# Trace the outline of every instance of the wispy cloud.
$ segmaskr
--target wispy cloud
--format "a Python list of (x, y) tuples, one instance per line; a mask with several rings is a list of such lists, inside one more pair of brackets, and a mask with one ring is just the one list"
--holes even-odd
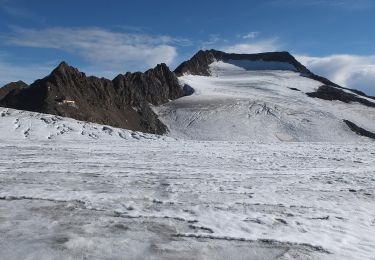
[(119, 69), (120, 67), (124, 69), (144, 69), (162, 62), (169, 64), (173, 62), (177, 55), (177, 51), (176, 46), (190, 44), (188, 39), (178, 38), (165, 35), (150, 35), (139, 33), (117, 32), (94, 27), (90, 28), (74, 28), (58, 27), (42, 29), (33, 29), (13, 27), (13, 33), (5, 37), (5, 41), (9, 44), (26, 47), (59, 49), (68, 52), (81, 56), (92, 64), (100, 64), (101, 67), (109, 69)]
[(279, 50), (283, 47), (282, 46), (279, 41), (277, 37), (271, 38), (259, 38), (259, 32), (254, 31), (243, 34), (237, 34), (234, 38), (235, 40), (228, 38), (222, 36), (217, 34), (210, 34), (208, 40), (201, 42), (200, 49), (215, 49), (233, 53), (252, 53), (267, 52)]
[(200, 46), (198, 47), (201, 49), (209, 49), (214, 47), (215, 45), (222, 44), (222, 43), (228, 41), (220, 35), (218, 34), (209, 34), (208, 37), (208, 39), (202, 41), (198, 41)]
[(38, 18), (31, 12), (23, 7), (16, 4), (15, 1), (4, 0), (0, 0), (0, 11), (1, 11), (6, 14), (17, 18), (36, 19)]
[(274, 39), (267, 39), (241, 43), (219, 47), (219, 49), (220, 49), (226, 52), (235, 53), (256, 53), (265, 52), (276, 51), (280, 50), (282, 46), (275, 37)]
[[(7, 35), (1, 40), (13, 45), (37, 48), (48, 48), (57, 49), (72, 53), (82, 57), (89, 63), (82, 69), (89, 73), (104, 76), (111, 77), (120, 72), (139, 70), (143, 70), (162, 62), (170, 64), (177, 60), (177, 47), (194, 45), (191, 40), (165, 35), (152, 35), (141, 32), (117, 32), (99, 28), (67, 28), (61, 27), (41, 29), (30, 29), (13, 27), (13, 33)], [(297, 59), (317, 74), (324, 76), (341, 85), (351, 88), (356, 88), (375, 96), (375, 56), (335, 55), (323, 57), (316, 57), (308, 55), (297, 55)], [(233, 53), (254, 53), (276, 51), (287, 49), (278, 38), (260, 38), (258, 32), (251, 32), (237, 36), (235, 41), (216, 34), (209, 35), (208, 40), (196, 41), (194, 46), (205, 49), (213, 48)], [(23, 66), (15, 65), (10, 62), (5, 62), (0, 51), (0, 83), (4, 84), (9, 81), (21, 79), (30, 82), (39, 77), (47, 75), (53, 67), (51, 64), (38, 65), (34, 66), (28, 65)]]
[(253, 39), (257, 37), (258, 37), (259, 33), (260, 32), (250, 32), (242, 36), (243, 39)]
[(298, 55), (297, 59), (315, 73), (326, 77), (336, 83), (346, 87), (359, 89), (370, 95), (375, 95), (375, 55), (371, 56), (342, 55), (334, 55), (323, 57), (315, 57), (303, 55)]

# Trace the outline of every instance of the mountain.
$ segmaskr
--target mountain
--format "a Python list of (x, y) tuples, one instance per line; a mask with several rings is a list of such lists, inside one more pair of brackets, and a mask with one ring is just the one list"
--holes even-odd
[(359, 91), (344, 88), (324, 78), (314, 74), (301, 64), (289, 52), (280, 52), (253, 54), (230, 54), (213, 50), (199, 52), (176, 68), (175, 72), (179, 77), (181, 84), (194, 90), (194, 94), (173, 101), (156, 108), (160, 119), (170, 130), (170, 136), (178, 138), (205, 140), (250, 140), (260, 142), (287, 141), (320, 141), (343, 142), (356, 141), (364, 137), (373, 139), (375, 130), (375, 100)]
[(150, 105), (158, 105), (183, 96), (183, 92), (174, 73), (163, 63), (143, 73), (139, 72), (119, 75), (113, 80), (91, 76), (89, 77), (75, 68), (70, 66), (63, 61), (51, 74), (44, 78), (36, 81), (28, 87), (6, 96), (0, 103), (1, 106), (17, 109), (56, 115), (123, 128), (150, 133), (163, 134), (167, 129), (158, 119), (156, 115), (152, 110)]
[[(49, 112), (55, 115), (0, 107), (0, 235), (1, 259), (265, 259), (372, 259), (375, 254), (374, 160), (375, 144), (370, 138), (375, 138), (375, 110), (372, 99), (355, 92), (312, 77), (285, 53), (286, 60), (272, 58), (280, 55), (270, 53), (266, 62), (263, 54), (238, 60), (234, 53), (231, 60), (213, 60), (206, 64), (197, 63), (191, 68), (206, 68), (205, 75), (197, 69), (195, 75), (187, 68), (178, 77), (163, 64), (144, 73), (128, 73), (111, 80), (87, 76), (64, 62), (50, 74), (29, 87), (12, 90), (5, 98), (5, 105)], [(131, 126), (141, 129), (166, 130), (166, 136), (144, 133), (63, 117), (56, 114)]]
[[(323, 83), (325, 85), (336, 87), (336, 88), (347, 89), (329, 80), (313, 73), (298, 61), (288, 52), (269, 52), (253, 54), (245, 54), (227, 53), (213, 49), (205, 51), (200, 50), (189, 60), (182, 63), (176, 68), (175, 72), (179, 77), (185, 74), (211, 76), (210, 72), (209, 65), (216, 61), (220, 61), (238, 66), (250, 70), (265, 70), (269, 69), (276, 70), (290, 70), (301, 73), (301, 76), (307, 77)], [(375, 100), (375, 98), (367, 95), (359, 90), (352, 89), (348, 89), (349, 90), (359, 95), (367, 97)]]
[(11, 92), (17, 92), (22, 89), (28, 86), (25, 82), (21, 81), (16, 81), (18, 82), (13, 82), (9, 83), (4, 86), (0, 88), (0, 100), (1, 100), (7, 95)]
[(63, 62), (46, 77), (36, 81), (28, 87), (21, 83), (13, 84), (14, 90), (7, 93), (0, 102), (0, 106), (61, 116), (138, 131), (157, 134), (165, 134), (177, 138), (205, 140), (241, 140), (263, 142), (286, 141), (321, 141), (344, 142), (375, 137), (375, 100), (359, 91), (345, 88), (313, 73), (300, 63), (289, 52), (271, 52), (255, 54), (243, 54), (227, 53), (214, 50), (198, 51), (190, 60), (184, 62), (173, 72), (163, 63), (143, 73), (139, 72), (120, 74), (112, 80), (89, 76)]

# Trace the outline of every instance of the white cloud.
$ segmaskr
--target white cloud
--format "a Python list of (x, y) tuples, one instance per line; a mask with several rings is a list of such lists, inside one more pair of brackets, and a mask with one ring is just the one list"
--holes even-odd
[[(40, 48), (50, 48), (62, 50), (76, 54), (86, 59), (89, 63), (83, 70), (91, 74), (95, 74), (111, 78), (117, 74), (129, 70), (143, 70), (162, 62), (169, 64), (173, 63), (178, 54), (175, 46), (184, 46), (192, 44), (189, 40), (162, 35), (153, 36), (142, 33), (136, 33), (114, 32), (99, 28), (68, 28), (58, 27), (39, 30), (14, 27), (14, 32), (1, 40), (13, 45)], [(326, 77), (335, 82), (346, 87), (359, 89), (371, 95), (375, 95), (375, 56), (337, 55), (322, 57), (314, 57), (306, 55), (300, 55), (295, 57), (316, 74)], [(232, 53), (253, 53), (277, 51), (283, 47), (277, 38), (265, 39), (254, 39), (259, 33), (251, 32), (241, 37), (244, 41), (232, 45), (228, 44), (229, 40), (223, 38), (218, 35), (210, 35), (209, 40), (204, 43), (203, 49), (213, 48)], [(29, 65), (21, 66), (2, 61), (0, 56), (0, 84), (20, 79), (30, 83), (37, 78), (41, 78), (49, 73), (53, 66), (47, 65), (33, 66)]]
[(280, 46), (276, 39), (267, 39), (269, 40), (253, 41), (255, 42), (245, 43), (241, 43), (228, 46), (221, 47), (220, 49), (226, 52), (233, 53), (254, 53), (267, 52), (280, 50)]
[(219, 43), (220, 42), (225, 41), (225, 39), (223, 39), (220, 35), (216, 34), (210, 34), (208, 40), (202, 41), (201, 46), (202, 49), (206, 49), (210, 47), (210, 46), (212, 47), (214, 45)]
[(114, 32), (99, 28), (71, 28), (59, 27), (43, 29), (39, 30), (14, 27), (14, 32), (6, 38), (7, 42), (14, 45), (21, 46), (39, 48), (49, 48), (62, 50), (79, 55), (89, 61), (91, 64), (100, 66), (104, 69), (133, 69), (146, 69), (159, 63), (163, 62), (169, 64), (173, 62), (177, 55), (176, 47), (171, 45), (186, 45), (188, 40), (175, 38), (163, 35), (153, 36), (145, 34), (137, 33)]
[(250, 32), (248, 33), (241, 38), (245, 39), (252, 39), (256, 38), (259, 34), (259, 32)]
[(338, 55), (334, 55), (323, 57), (301, 56), (296, 57), (300, 62), (306, 66), (312, 71), (317, 74), (323, 76), (340, 85), (361, 90), (370, 95), (375, 95), (375, 56)]

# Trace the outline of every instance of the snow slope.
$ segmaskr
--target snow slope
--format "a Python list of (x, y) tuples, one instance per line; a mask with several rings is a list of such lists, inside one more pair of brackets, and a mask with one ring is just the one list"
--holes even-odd
[(154, 135), (138, 132), (92, 123), (85, 122), (63, 117), (52, 115), (4, 108), (0, 107), (0, 130), (3, 139), (19, 141), (24, 139), (40, 141), (47, 140), (94, 140), (98, 139), (103, 140), (112, 140), (112, 141), (124, 139), (160, 139), (164, 140), (169, 138), (164, 136)]
[(291, 68), (287, 63), (234, 61), (226, 63), (221, 61), (210, 64), (211, 77), (202, 76), (186, 75), (179, 78), (182, 84), (187, 84), (194, 88), (196, 92), (192, 95), (168, 103), (160, 107), (155, 108), (160, 118), (170, 129), (170, 137), (198, 140), (246, 140), (267, 142), (284, 141), (315, 141), (354, 142), (361, 140), (369, 141), (365, 138), (359, 137), (349, 129), (343, 121), (345, 119), (353, 122), (369, 131), (375, 132), (375, 108), (370, 108), (358, 103), (348, 104), (338, 101), (329, 101), (308, 97), (305, 93), (314, 92), (322, 83), (302, 76)]
[(101, 126), (53, 116), (0, 108), (0, 259), (7, 259), (374, 259), (375, 251), (375, 176), (375, 142), (341, 143), (282, 142), (266, 143), (243, 141), (209, 141), (181, 140), (142, 134)]

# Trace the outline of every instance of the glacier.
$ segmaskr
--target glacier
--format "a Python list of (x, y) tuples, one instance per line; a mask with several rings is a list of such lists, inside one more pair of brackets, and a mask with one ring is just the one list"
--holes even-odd
[(328, 142), (294, 142), (216, 141), (187, 140), (143, 134), (49, 115), (1, 108), (0, 141), (0, 250), (2, 259), (228, 259), (371, 259), (374, 254), (375, 223), (374, 190), (375, 147), (373, 142), (342, 143)]
[[(349, 120), (371, 131), (375, 130), (374, 109), (358, 103), (347, 104), (340, 101), (331, 101), (309, 98), (306, 93), (315, 91), (321, 84), (294, 71), (277, 69), (289, 67), (277, 63), (276, 69), (264, 70), (264, 64), (234, 64), (217, 61), (210, 65), (211, 77), (184, 75), (179, 78), (180, 82), (194, 88), (194, 94), (152, 108), (171, 131), (165, 136), (147, 134), (51, 115), (4, 108), (0, 109), (0, 259), (9, 259), (373, 259), (375, 252), (375, 159), (375, 144), (373, 140), (357, 135), (342, 120)], [(261, 66), (262, 71), (254, 71), (255, 66)]]
[[(170, 130), (169, 136), (194, 140), (216, 140), (220, 141), (234, 140), (270, 142), (284, 141), (331, 142), (356, 142), (360, 139), (342, 120), (349, 120), (375, 133), (375, 108), (356, 103), (347, 104), (340, 101), (331, 101), (312, 98), (305, 94), (316, 91), (322, 83), (318, 81), (305, 77), (299, 73), (289, 70), (278, 70), (280, 65), (275, 66), (272, 62), (266, 66), (262, 63), (262, 67), (269, 70), (249, 70), (245, 68), (258, 65), (237, 66), (226, 62), (219, 61), (210, 64), (211, 76), (185, 75), (179, 78), (182, 84), (187, 84), (195, 90), (194, 94), (170, 102), (155, 108), (161, 120), (167, 125)], [(283, 67), (288, 68), (288, 64)]]

